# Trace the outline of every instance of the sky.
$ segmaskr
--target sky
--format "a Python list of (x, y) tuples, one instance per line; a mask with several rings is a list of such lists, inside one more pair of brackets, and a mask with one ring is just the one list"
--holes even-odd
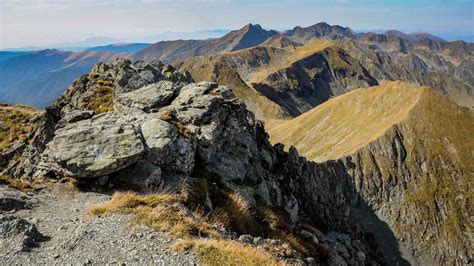
[(318, 0), (134, 0), (105, 0), (101, 1), (85, 0), (0, 0), (0, 49), (33, 46), (46, 46), (61, 43), (79, 42), (88, 38), (105, 37), (127, 42), (139, 40), (168, 31), (177, 32), (189, 32), (214, 29), (237, 29), (249, 23), (257, 23), (268, 29), (284, 30), (298, 26), (307, 26), (322, 22), (347, 26), (357, 31), (397, 29), (405, 32), (426, 31), (450, 40), (457, 39), (474, 40), (474, 0)]

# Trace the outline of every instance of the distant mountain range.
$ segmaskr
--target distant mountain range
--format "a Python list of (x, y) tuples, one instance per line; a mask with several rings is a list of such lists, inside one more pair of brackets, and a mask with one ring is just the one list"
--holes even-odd
[(0, 62), (0, 93), (2, 101), (27, 104), (39, 107), (44, 107), (61, 94), (73, 80), (82, 74), (88, 72), (97, 61), (109, 61), (114, 58), (126, 56), (127, 54), (98, 51), (68, 52), (56, 50), (42, 50), (44, 51), (32, 52), (17, 56), (6, 61)]
[[(161, 41), (154, 44), (142, 43), (112, 44), (93, 47), (81, 52), (67, 52), (56, 50), (46, 50), (38, 52), (0, 52), (0, 101), (26, 103), (39, 107), (43, 107), (57, 97), (76, 76), (88, 72), (97, 61), (109, 61), (117, 57), (123, 57), (133, 61), (140, 60), (150, 61), (157, 60), (172, 64), (184, 71), (189, 71), (197, 80), (212, 79), (233, 86), (239, 96), (246, 97), (249, 105), (254, 106), (254, 112), (277, 117), (298, 115), (335, 96), (354, 88), (374, 85), (383, 80), (401, 79), (432, 87), (449, 96), (461, 105), (472, 106), (473, 66), (473, 44), (463, 42), (449, 42), (427, 33), (404, 34), (398, 31), (388, 31), (382, 34), (368, 33), (357, 33), (347, 27), (319, 23), (309, 27), (298, 27), (282, 32), (264, 29), (259, 25), (249, 24), (238, 30), (231, 31), (220, 38), (193, 40), (177, 40)], [(311, 65), (316, 61), (325, 63), (319, 66)], [(321, 72), (319, 78), (312, 73), (317, 70)], [(99, 38), (88, 42), (108, 41)], [(223, 30), (212, 34), (220, 34)]]
[(349, 28), (320, 23), (306, 28), (296, 27), (292, 30), (271, 37), (260, 45), (236, 51), (219, 53), (210, 55), (186, 58), (173, 64), (182, 72), (188, 71), (197, 81), (206, 80), (214, 80), (232, 87), (237, 95), (245, 100), (252, 111), (265, 120), (288, 116), (296, 116), (303, 113), (335, 96), (343, 94), (355, 88), (374, 86), (385, 80), (403, 80), (431, 87), (464, 106), (474, 106), (473, 77), (472, 69), (474, 44), (462, 42), (448, 42), (427, 36), (421, 39), (393, 36), (396, 34), (376, 34), (372, 33), (356, 34)]
[(118, 44), (114, 44), (89, 48), (88, 47), (87, 51), (101, 51), (105, 52), (124, 53), (134, 53), (146, 48), (150, 46), (152, 44), (144, 43), (120, 43)]
[(269, 31), (265, 30), (259, 25), (248, 24), (239, 30), (232, 31), (221, 38), (201, 40), (187, 40), (167, 41), (159, 42), (135, 54), (132, 58), (134, 60), (160, 60), (166, 62), (172, 62), (178, 60), (182, 60), (193, 56), (208, 55), (220, 52), (226, 52), (244, 49), (261, 44), (269, 38), (280, 33), (272, 30)]

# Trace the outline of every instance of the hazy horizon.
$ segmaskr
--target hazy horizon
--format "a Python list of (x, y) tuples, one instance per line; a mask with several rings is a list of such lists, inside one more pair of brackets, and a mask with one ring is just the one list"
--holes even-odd
[(448, 40), (460, 39), (472, 42), (474, 37), (473, 4), (468, 0), (433, 1), (419, 0), (414, 1), (400, 0), (379, 1), (365, 0), (325, 0), (315, 1), (303, 0), (299, 1), (277, 0), (252, 1), (248, 0), (180, 0), (176, 1), (164, 0), (108, 0), (99, 2), (90, 0), (77, 1), (55, 0), (0, 0), (0, 26), (1, 32), (0, 49), (35, 46), (46, 47), (57, 44), (81, 42), (89, 38), (109, 38), (114, 41), (123, 42), (152, 42), (160, 40), (157, 36), (168, 33), (192, 33), (204, 31), (237, 29), (248, 23), (260, 24), (263, 28), (281, 30), (301, 26), (308, 26), (321, 22), (348, 27), (358, 32), (368, 31), (399, 30), (406, 33), (421, 31), (428, 32)]

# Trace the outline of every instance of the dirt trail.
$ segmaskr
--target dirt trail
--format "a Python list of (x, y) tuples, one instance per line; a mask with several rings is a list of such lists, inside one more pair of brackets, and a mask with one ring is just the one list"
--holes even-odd
[(181, 254), (174, 252), (171, 248), (177, 239), (167, 234), (153, 231), (144, 226), (134, 224), (130, 216), (116, 215), (105, 217), (91, 217), (86, 213), (95, 205), (109, 200), (111, 196), (97, 193), (73, 191), (66, 189), (64, 185), (54, 184), (31, 196), (37, 201), (33, 208), (7, 212), (7, 215), (17, 216), (35, 224), (39, 232), (50, 239), (38, 244), (39, 246), (27, 252), (18, 252), (4, 256), (0, 256), (0, 265), (37, 264), (57, 265), (70, 264), (78, 265), (95, 264), (123, 264), (193, 265), (197, 264), (194, 253)]

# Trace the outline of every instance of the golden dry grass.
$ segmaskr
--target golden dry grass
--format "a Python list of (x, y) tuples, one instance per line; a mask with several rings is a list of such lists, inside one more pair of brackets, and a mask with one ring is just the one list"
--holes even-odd
[[(179, 238), (184, 238), (172, 248), (179, 251), (191, 248), (195, 250), (201, 263), (205, 265), (278, 265), (277, 261), (272, 258), (269, 254), (253, 247), (244, 245), (236, 241), (230, 240), (224, 240), (220, 234), (211, 225), (217, 223), (227, 223), (219, 219), (226, 216), (216, 215), (209, 217), (202, 211), (198, 209), (192, 212), (192, 215), (182, 207), (181, 203), (187, 201), (191, 196), (186, 188), (178, 194), (171, 194), (166, 192), (141, 195), (131, 192), (123, 192), (115, 193), (110, 202), (95, 206), (90, 212), (91, 215), (129, 214), (134, 215), (136, 222), (147, 225), (153, 229), (170, 233)], [(212, 237), (214, 240), (203, 240), (204, 237)], [(239, 204), (243, 204), (237, 197), (233, 197)], [(245, 206), (242, 205), (242, 210), (245, 211)]]
[(8, 185), (18, 190), (23, 192), (27, 192), (32, 190), (32, 187), (30, 183), (20, 179), (16, 179), (6, 176), (0, 176), (0, 183), (3, 183)]
[[(134, 216), (136, 223), (144, 224), (153, 229), (170, 233), (183, 240), (175, 248), (179, 250), (191, 248), (202, 251), (202, 259), (205, 264), (215, 265), (225, 260), (230, 262), (241, 263), (240, 258), (247, 257), (250, 262), (267, 261), (273, 255), (279, 254), (282, 250), (289, 255), (295, 250), (306, 256), (311, 256), (319, 260), (323, 260), (327, 254), (327, 248), (323, 245), (306, 242), (294, 236), (292, 230), (286, 218), (277, 211), (264, 207), (252, 210), (244, 199), (237, 194), (233, 193), (227, 194), (218, 208), (211, 213), (204, 212), (202, 208), (195, 207), (192, 212), (183, 207), (191, 208), (188, 202), (196, 199), (195, 191), (185, 186), (178, 194), (174, 194), (165, 192), (140, 195), (133, 192), (116, 192), (109, 202), (95, 206), (90, 212), (91, 215), (129, 214)], [(223, 238), (221, 234), (212, 227), (213, 223), (228, 226), (241, 234), (250, 234), (256, 236), (275, 238), (287, 242), (276, 249), (272, 244), (261, 245), (265, 252), (260, 251), (251, 246), (243, 247)], [(216, 241), (202, 242), (202, 237), (210, 237)]]
[(191, 241), (185, 241), (174, 247), (178, 250), (188, 249), (192, 248), (195, 250), (199, 260), (205, 265), (280, 265), (286, 265), (283, 263), (279, 263), (268, 254), (248, 245), (245, 245), (239, 242), (231, 240), (195, 240)]
[(40, 184), (45, 183), (45, 181), (41, 179), (36, 179), (28, 180), (24, 179), (14, 178), (7, 176), (0, 176), (0, 183), (2, 183), (10, 186), (20, 191), (24, 192), (28, 192), (33, 190), (33, 186), (36, 184)]
[(27, 141), (29, 135), (35, 130), (36, 126), (30, 119), (39, 112), (34, 108), (20, 105), (12, 106), (6, 106), (0, 106), (0, 152), (4, 151), (12, 147), (15, 143)]
[(269, 129), (271, 143), (283, 143), (288, 147), (294, 144), (302, 156), (317, 162), (340, 158), (355, 151), (382, 136), (387, 130), (407, 117), (410, 111), (416, 104), (423, 93), (430, 89), (399, 81), (387, 82), (380, 85), (366, 89), (358, 89), (332, 99), (294, 119), (279, 124), (273, 123), (273, 127)]
[(88, 102), (82, 102), (81, 107), (87, 110), (93, 110), (97, 114), (114, 111), (113, 102), (113, 87), (108, 83), (101, 82), (103, 85), (93, 89), (93, 94), (90, 98)]
[(114, 194), (110, 202), (95, 206), (90, 212), (93, 215), (109, 215), (114, 213), (125, 214), (132, 214), (138, 223), (145, 224), (156, 230), (168, 232), (178, 237), (185, 238), (189, 238), (195, 236), (207, 237), (208, 236), (219, 238), (220, 234), (212, 228), (211, 224), (207, 222), (206, 218), (202, 212), (196, 211), (191, 215), (187, 213), (185, 208), (181, 204), (181, 199), (179, 195), (164, 193), (156, 193), (144, 195), (139, 195), (133, 192), (119, 192)]

